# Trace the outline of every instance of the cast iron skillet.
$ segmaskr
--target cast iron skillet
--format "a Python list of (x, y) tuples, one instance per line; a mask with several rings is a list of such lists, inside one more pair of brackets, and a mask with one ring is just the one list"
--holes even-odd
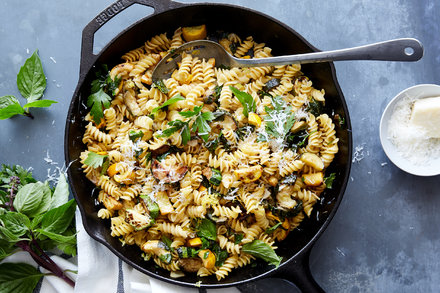
[[(235, 33), (244, 38), (251, 35), (259, 42), (264, 42), (273, 49), (272, 54), (278, 55), (318, 51), (295, 31), (271, 17), (249, 9), (232, 5), (216, 4), (183, 4), (167, 0), (120, 0), (108, 7), (87, 25), (83, 31), (79, 82), (72, 99), (66, 123), (65, 142), (65, 155), (66, 165), (72, 164), (68, 171), (69, 178), (73, 193), (80, 209), (84, 226), (91, 237), (102, 243), (124, 261), (145, 274), (173, 284), (188, 286), (193, 286), (199, 279), (192, 274), (178, 279), (170, 279), (169, 272), (157, 268), (153, 262), (144, 262), (140, 256), (141, 251), (135, 246), (121, 246), (119, 239), (110, 236), (110, 224), (108, 220), (102, 220), (97, 217), (96, 194), (93, 184), (88, 181), (82, 172), (80, 163), (78, 159), (85, 146), (81, 141), (85, 124), (83, 117), (88, 113), (84, 105), (90, 91), (90, 83), (94, 76), (93, 66), (101, 64), (108, 64), (109, 68), (121, 62), (120, 56), (132, 49), (139, 47), (148, 39), (159, 33), (167, 32), (169, 37), (177, 27), (206, 24), (209, 31), (221, 30)], [(302, 223), (299, 230), (291, 232), (286, 240), (280, 243), (277, 252), (284, 259), (278, 270), (259, 260), (256, 266), (247, 266), (243, 269), (234, 269), (225, 280), (218, 282), (214, 276), (202, 278), (201, 288), (215, 288), (233, 286), (244, 288), (246, 283), (265, 277), (275, 277), (284, 278), (293, 282), (304, 292), (321, 292), (322, 290), (314, 280), (310, 272), (308, 260), (310, 251), (314, 243), (323, 232), (333, 217), (341, 201), (349, 176), (352, 148), (351, 126), (347, 108), (343, 95), (337, 81), (333, 63), (305, 64), (301, 70), (312, 80), (315, 87), (326, 89), (326, 113), (336, 113), (345, 119), (345, 124), (341, 126), (337, 125), (337, 135), (339, 139), (339, 152), (327, 172), (336, 172), (337, 176), (333, 188), (324, 192), (321, 203), (316, 205), (311, 217)], [(155, 8), (153, 14), (139, 21), (119, 34), (97, 55), (93, 55), (93, 43), (94, 33), (111, 18), (134, 3), (145, 5)]]

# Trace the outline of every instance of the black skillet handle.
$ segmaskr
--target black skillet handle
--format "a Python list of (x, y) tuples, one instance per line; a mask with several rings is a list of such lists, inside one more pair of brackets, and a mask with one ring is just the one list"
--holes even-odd
[(128, 7), (136, 3), (148, 6), (154, 9), (153, 15), (175, 8), (184, 6), (185, 4), (180, 3), (169, 0), (118, 0), (105, 9), (97, 16), (83, 29), (82, 36), (81, 56), (80, 71), (80, 80), (85, 77), (85, 74), (89, 71), (91, 66), (96, 62), (97, 55), (93, 54), (94, 35), (98, 29), (115, 16)]
[[(296, 256), (294, 260), (275, 271), (269, 278), (277, 278), (284, 279), (294, 284), (304, 293), (320, 293), (325, 292), (315, 280), (312, 275), (310, 270), (309, 263), (309, 259), (311, 248)], [(246, 283), (246, 284), (238, 286), (238, 289), (243, 293), (250, 293), (254, 291), (252, 284)]]

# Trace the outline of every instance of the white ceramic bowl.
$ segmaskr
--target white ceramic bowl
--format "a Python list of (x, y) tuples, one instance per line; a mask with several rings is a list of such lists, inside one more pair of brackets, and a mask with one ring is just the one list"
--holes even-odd
[(400, 154), (395, 146), (388, 137), (388, 128), (390, 119), (394, 111), (396, 104), (402, 99), (407, 96), (421, 98), (436, 96), (440, 96), (440, 86), (433, 84), (421, 84), (406, 89), (401, 92), (392, 99), (384, 110), (380, 123), (380, 140), (385, 153), (394, 164), (402, 170), (411, 174), (422, 176), (432, 176), (440, 174), (440, 158), (431, 158), (429, 164), (419, 165), (412, 162)]

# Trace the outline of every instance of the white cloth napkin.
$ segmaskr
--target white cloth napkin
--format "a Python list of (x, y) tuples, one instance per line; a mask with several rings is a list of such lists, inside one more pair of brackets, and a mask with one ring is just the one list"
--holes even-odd
[[(119, 258), (113, 254), (110, 250), (90, 237), (84, 229), (78, 208), (76, 214), (76, 225), (78, 232), (77, 238), (78, 250), (77, 258), (66, 260), (57, 256), (50, 257), (64, 270), (70, 270), (66, 273), (73, 279), (77, 278), (75, 288), (71, 288), (67, 283), (55, 276), (45, 276), (41, 285), (40, 292), (45, 293), (78, 293), (101, 292), (115, 292), (134, 293), (197, 293), (198, 289), (177, 286), (151, 278), (135, 269), (123, 262), (121, 268)], [(7, 258), (2, 262), (23, 262), (36, 266), (36, 264), (27, 252), (19, 252)], [(240, 291), (235, 288), (227, 288), (223, 289), (207, 290), (211, 293), (236, 293)], [(119, 280), (122, 276), (122, 288), (118, 288)], [(47, 273), (46, 269), (40, 268), (42, 272)], [(77, 271), (77, 274), (70, 272), (71, 271)]]

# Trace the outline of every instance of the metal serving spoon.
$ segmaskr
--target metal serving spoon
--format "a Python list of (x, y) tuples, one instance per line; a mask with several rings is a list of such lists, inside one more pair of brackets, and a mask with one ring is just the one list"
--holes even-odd
[(184, 52), (191, 54), (199, 58), (215, 58), (217, 66), (222, 65), (229, 67), (245, 67), (266, 66), (283, 65), (299, 63), (301, 64), (333, 61), (354, 60), (408, 61), (418, 61), (423, 55), (423, 46), (419, 40), (411, 38), (401, 38), (357, 47), (328, 51), (302, 54), (279, 56), (266, 58), (242, 59), (231, 56), (219, 43), (207, 40), (200, 40), (188, 42), (179, 47), (164, 57), (157, 65), (153, 72), (152, 79), (154, 81), (169, 78), (173, 70), (177, 68), (177, 64), (181, 59), (181, 54)]

